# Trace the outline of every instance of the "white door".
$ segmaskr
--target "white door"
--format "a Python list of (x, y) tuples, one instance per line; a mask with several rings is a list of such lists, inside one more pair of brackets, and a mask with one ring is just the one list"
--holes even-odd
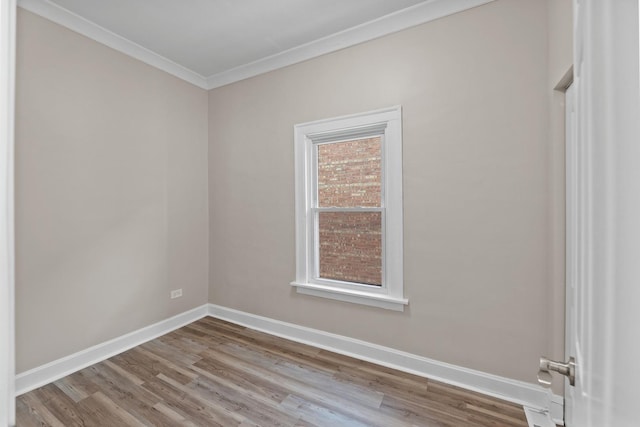
[(568, 269), (567, 289), (573, 294), (567, 304), (568, 335), (568, 352), (576, 357), (576, 387), (567, 389), (567, 427), (640, 427), (640, 103), (640, 41), (638, 0), (574, 0), (574, 115), (575, 145), (568, 144), (568, 157), (574, 158), (568, 166), (568, 199)]

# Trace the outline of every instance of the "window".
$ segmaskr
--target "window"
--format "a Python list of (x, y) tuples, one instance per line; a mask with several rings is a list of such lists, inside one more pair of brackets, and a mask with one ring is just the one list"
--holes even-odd
[(402, 150), (401, 107), (396, 107), (372, 112), (295, 125), (296, 209), (296, 279), (292, 284), (301, 293), (402, 311), (408, 302), (403, 296), (402, 217)]

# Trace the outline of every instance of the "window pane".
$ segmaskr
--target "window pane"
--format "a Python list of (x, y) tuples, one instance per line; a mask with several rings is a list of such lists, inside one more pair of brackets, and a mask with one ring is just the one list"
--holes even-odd
[(370, 138), (341, 142), (322, 144), (318, 145), (318, 207), (378, 207), (381, 203), (381, 137)]
[(381, 212), (319, 212), (319, 274), (320, 278), (382, 286), (382, 267)]

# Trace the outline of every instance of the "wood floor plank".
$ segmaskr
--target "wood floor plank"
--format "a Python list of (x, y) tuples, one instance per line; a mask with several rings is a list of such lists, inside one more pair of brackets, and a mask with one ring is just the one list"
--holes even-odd
[(140, 346), (133, 349), (133, 351), (136, 351), (152, 360), (152, 364), (160, 371), (159, 373), (167, 376), (183, 384), (187, 384), (198, 376), (184, 366), (182, 360), (171, 360), (166, 358), (155, 352), (147, 350), (145, 347)]
[(286, 426), (291, 427), (375, 427), (526, 427), (526, 418), (520, 406), (442, 383), (281, 338), (221, 320), (207, 317), (19, 397), (16, 402), (18, 426), (85, 427), (153, 426), (226, 427)]
[(330, 391), (325, 390), (312, 383), (305, 382), (304, 379), (294, 379), (279, 374), (266, 368), (254, 365), (243, 360), (234, 357), (216, 349), (209, 349), (206, 353), (215, 358), (230, 363), (235, 363), (248, 372), (267, 381), (274, 383), (278, 383), (292, 391), (292, 394), (298, 395), (320, 406), (344, 413), (353, 418), (368, 422), (372, 425), (379, 425), (383, 426), (394, 425), (402, 426), (406, 424), (400, 420), (395, 420), (376, 410), (346, 399), (342, 396), (333, 395)]
[(118, 400), (131, 400), (151, 406), (158, 402), (161, 398), (147, 391), (135, 383), (130, 382), (128, 377), (122, 376), (119, 372), (114, 370), (108, 365), (104, 363), (101, 363), (91, 366), (79, 372), (80, 374), (99, 388), (99, 392), (104, 393)]
[(77, 409), (80, 414), (79, 420), (82, 426), (105, 426), (109, 425), (128, 426), (130, 425), (139, 426), (140, 424), (136, 422), (135, 424), (128, 423), (129, 420), (123, 420), (121, 411), (117, 406), (102, 398), (103, 395), (99, 392), (97, 392), (77, 404)]
[(160, 402), (154, 405), (154, 409), (158, 411), (164, 415), (169, 421), (168, 426), (172, 426), (179, 425), (185, 427), (193, 427), (197, 425), (188, 420), (183, 416), (170, 408), (162, 402)]
[(505, 416), (516, 420), (516, 425), (523, 423), (526, 425), (526, 417), (521, 406), (460, 388), (432, 380), (428, 380), (428, 392), (426, 397), (431, 400), (440, 401), (454, 401), (456, 404), (463, 403), (466, 409), (477, 408), (475, 412), (482, 412), (486, 414), (499, 414), (499, 418)]
[(466, 409), (469, 411), (468, 417), (470, 420), (477, 419), (482, 419), (486, 418), (490, 422), (494, 423), (490, 425), (498, 425), (506, 423), (513, 425), (520, 425), (524, 427), (527, 427), (528, 424), (526, 420), (524, 420), (512, 417), (511, 416), (478, 406), (472, 405), (466, 405)]
[(65, 426), (70, 427), (83, 426), (86, 415), (80, 406), (75, 402), (53, 384), (49, 384), (34, 391), (34, 397), (40, 400), (53, 415), (58, 420)]
[(57, 387), (76, 403), (88, 397), (93, 393), (88, 393), (83, 390), (82, 387), (77, 387), (74, 382), (70, 375), (52, 383)]
[(384, 394), (368, 388), (360, 386), (356, 384), (336, 381), (333, 372), (320, 371), (300, 363), (296, 364), (267, 352), (239, 346), (233, 343), (229, 343), (219, 347), (216, 349), (253, 364), (268, 369), (285, 377), (292, 379), (302, 378), (313, 383), (318, 387), (331, 390), (342, 398), (368, 406), (376, 408), (379, 407), (382, 401)]
[(97, 404), (103, 407), (108, 414), (119, 420), (118, 425), (125, 425), (135, 427), (145, 427), (145, 424), (132, 415), (102, 393), (98, 392), (91, 396)]
[(240, 331), (235, 328), (228, 327), (229, 323), (208, 318), (205, 318), (191, 325), (209, 333), (214, 332), (216, 336), (226, 339), (259, 347), (266, 349), (274, 349), (280, 353), (285, 353), (291, 351), (297, 354), (303, 354), (307, 356), (314, 357), (321, 352), (321, 349), (287, 340), (282, 338), (246, 328)]
[(291, 392), (279, 384), (263, 381), (262, 379), (240, 369), (233, 365), (227, 365), (220, 361), (205, 358), (192, 366), (192, 369), (203, 377), (209, 378), (213, 381), (234, 388), (239, 388), (250, 396), (261, 396), (274, 402), (279, 403)]
[(157, 339), (141, 345), (139, 348), (149, 351), (151, 353), (161, 357), (166, 360), (171, 361), (175, 364), (182, 367), (191, 365), (201, 359), (194, 351), (196, 349), (185, 349), (176, 347), (170, 343)]
[(378, 375), (355, 368), (339, 369), (334, 375), (334, 379), (339, 382), (357, 385), (384, 394), (389, 394), (394, 396), (403, 397), (409, 400), (417, 400), (427, 398), (428, 392), (428, 380), (422, 378), (420, 382), (409, 382), (400, 372), (394, 377)]
[(135, 375), (128, 371), (124, 369), (120, 366), (114, 363), (110, 360), (106, 360), (102, 362), (102, 363), (118, 374), (127, 381), (138, 386), (144, 383), (144, 381)]
[(16, 400), (16, 411), (17, 425), (26, 427), (33, 426), (65, 427), (65, 425), (47, 408), (46, 403), (40, 400), (35, 394), (27, 393)]
[(301, 420), (316, 426), (338, 426), (361, 427), (369, 427), (371, 423), (358, 420), (341, 413), (328, 408), (319, 406), (302, 398), (290, 394), (281, 404), (281, 408), (292, 415), (297, 415)]
[(205, 405), (192, 398), (161, 379), (156, 378), (143, 383), (143, 387), (155, 393), (163, 396), (163, 403), (173, 411), (179, 414), (186, 419), (191, 421), (198, 426), (226, 427), (238, 425), (238, 423), (233, 422), (211, 410)]
[(231, 382), (216, 380), (211, 379), (208, 375), (204, 375), (187, 386), (197, 394), (207, 399), (222, 400), (232, 402), (240, 402), (235, 410), (239, 414), (245, 417), (245, 420), (252, 422), (259, 425), (293, 425), (297, 422), (298, 417), (290, 415), (279, 410), (278, 402), (274, 401), (266, 396), (233, 386)]
[(80, 372), (84, 375), (90, 375), (91, 380), (100, 387), (100, 393), (128, 412), (145, 425), (164, 426), (174, 425), (165, 416), (154, 408), (157, 403), (163, 399), (140, 386), (142, 385), (131, 382), (127, 376), (122, 375), (119, 371), (115, 370), (105, 361)]
[(158, 341), (182, 350), (183, 351), (188, 354), (196, 354), (203, 350), (207, 348), (207, 344), (203, 343), (202, 341), (187, 337), (181, 334), (182, 328), (160, 337), (156, 340)]
[(233, 401), (227, 398), (219, 389), (207, 390), (209, 393), (203, 393), (204, 387), (199, 387), (191, 388), (161, 374), (157, 378), (169, 384), (176, 389), (182, 392), (190, 398), (200, 403), (209, 408), (223, 421), (223, 425), (229, 426), (243, 424), (251, 424), (247, 418), (239, 412), (244, 403), (239, 401)]
[(381, 406), (381, 411), (389, 415), (397, 416), (403, 415), (414, 424), (422, 425), (455, 426), (463, 425), (471, 427), (478, 427), (479, 425), (469, 421), (467, 414), (464, 410), (457, 409), (432, 401), (421, 402), (420, 404), (391, 396), (386, 396)]

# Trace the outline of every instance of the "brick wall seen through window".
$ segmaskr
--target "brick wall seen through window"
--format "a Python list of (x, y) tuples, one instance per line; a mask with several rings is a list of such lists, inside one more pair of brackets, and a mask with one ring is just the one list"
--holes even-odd
[[(339, 212), (320, 212), (318, 220), (319, 246), (319, 274), (321, 278), (381, 286), (382, 282), (382, 216), (380, 212)], [(361, 207), (377, 208), (381, 206), (381, 137), (356, 140), (323, 144), (318, 145), (317, 160), (317, 171), (318, 207), (338, 207), (342, 208)]]

